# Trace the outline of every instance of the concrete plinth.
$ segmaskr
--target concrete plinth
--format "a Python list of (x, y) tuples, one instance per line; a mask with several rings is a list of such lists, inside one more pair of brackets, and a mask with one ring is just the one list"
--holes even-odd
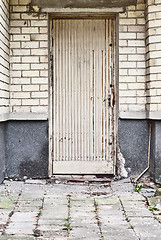
[(25, 175), (29, 178), (44, 178), (48, 176), (48, 121), (9, 121), (6, 128), (6, 176), (13, 178), (23, 178)]
[(0, 183), (4, 180), (5, 172), (5, 123), (3, 122), (1, 123), (0, 124)]
[(138, 120), (124, 119), (120, 119), (119, 122), (119, 144), (120, 150), (123, 155), (125, 159), (125, 167), (129, 174), (130, 175), (135, 176), (139, 174), (147, 167), (148, 151), (148, 147), (149, 129), (149, 125), (147, 121), (148, 120)]
[(159, 121), (155, 120), (157, 121), (152, 121), (152, 132), (151, 149), (151, 160), (150, 164), (151, 168), (151, 175), (156, 182), (161, 183), (161, 121)]

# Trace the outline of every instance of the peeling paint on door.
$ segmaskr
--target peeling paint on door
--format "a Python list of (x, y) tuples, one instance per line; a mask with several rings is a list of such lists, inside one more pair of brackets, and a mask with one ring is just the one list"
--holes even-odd
[[(53, 128), (53, 173), (66, 174), (114, 174), (115, 170), (115, 164), (114, 157), (115, 153), (114, 134), (114, 107), (115, 103), (114, 94), (115, 90), (114, 86), (115, 82), (115, 76), (114, 72), (115, 62), (115, 18), (91, 19), (58, 19), (52, 19), (52, 27), (53, 81), (53, 120), (52, 124)], [(110, 102), (107, 100), (110, 94)]]

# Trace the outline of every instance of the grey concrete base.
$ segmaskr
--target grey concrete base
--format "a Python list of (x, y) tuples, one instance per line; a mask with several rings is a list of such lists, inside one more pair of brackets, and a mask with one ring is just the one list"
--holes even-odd
[(6, 129), (6, 176), (13, 178), (22, 178), (25, 176), (32, 178), (44, 178), (48, 176), (48, 121), (8, 121)]
[(148, 145), (149, 129), (149, 125), (147, 121), (145, 120), (133, 120), (119, 119), (119, 144), (120, 150), (126, 160), (125, 167), (129, 174), (129, 175), (134, 176), (138, 175), (147, 167), (148, 151)]
[(1, 122), (3, 123), (0, 123), (0, 182), (1, 184), (4, 179), (5, 173), (5, 124), (6, 126), (5, 122)]
[[(48, 121), (8, 121), (10, 122), (0, 123), (0, 184), (3, 180), (4, 176), (12, 178), (18, 178), (22, 179), (25, 175), (29, 178), (44, 178), (48, 177)], [(129, 175), (134, 176), (138, 175), (147, 167), (148, 151), (149, 129), (149, 123), (145, 120), (131, 120), (119, 119), (119, 144), (120, 150), (126, 160), (125, 167), (129, 174)], [(161, 183), (161, 121), (152, 121), (152, 133), (151, 148), (150, 171), (148, 172), (156, 181)]]
[(150, 162), (151, 168), (151, 175), (156, 182), (161, 183), (161, 121), (152, 121), (152, 133), (151, 156), (151, 164)]

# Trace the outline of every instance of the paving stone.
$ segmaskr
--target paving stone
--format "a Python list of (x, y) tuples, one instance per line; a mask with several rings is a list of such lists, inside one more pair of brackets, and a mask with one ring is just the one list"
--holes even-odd
[(160, 240), (161, 238), (158, 236), (149, 237), (145, 236), (143, 236), (142, 235), (141, 240)]
[[(95, 184), (84, 185), (79, 183), (77, 184), (45, 184), (46, 180), (42, 182), (41, 181), (29, 180), (31, 181), (21, 182), (15, 182), (5, 181), (4, 185), (0, 187), (0, 235), (1, 235), (3, 226), (7, 223), (9, 215), (11, 216), (5, 231), (6, 235), (0, 236), (0, 240), (22, 240), (41, 240), (80, 240), (84, 239), (89, 240), (101, 240), (100, 229), (101, 228), (105, 239), (114, 240), (134, 240), (138, 239), (135, 234), (135, 231), (141, 240), (147, 240), (160, 239), (161, 233), (161, 226), (158, 221), (154, 220), (154, 216), (145, 205), (145, 198), (133, 191), (132, 185), (127, 181), (121, 181), (112, 183), (113, 192), (107, 185)], [(37, 227), (40, 232), (41, 236), (36, 238), (33, 237), (33, 230)], [(71, 228), (69, 236), (65, 224), (70, 222)], [(65, 220), (69, 215), (70, 213), (70, 220)], [(98, 206), (94, 206), (94, 201), (97, 202)], [(70, 204), (68, 204), (68, 198), (70, 195)], [(130, 224), (135, 228), (131, 229)], [(126, 220), (125, 212), (128, 217)], [(40, 209), (43, 203), (43, 209)], [(157, 215), (155, 216), (159, 218), (161, 216)], [(38, 220), (38, 226), (36, 225)], [(98, 220), (100, 225), (98, 226)], [(19, 198), (19, 193), (21, 194)]]
[(90, 237), (91, 238), (93, 237), (99, 239), (101, 237), (100, 234), (99, 229), (96, 228), (96, 226), (94, 227), (89, 227), (91, 228), (83, 227), (73, 228), (71, 232), (70, 230), (70, 235), (71, 237), (80, 238), (82, 239)]
[(39, 226), (44, 225), (60, 225), (60, 226), (65, 224), (65, 219), (54, 219), (40, 218), (38, 222), (38, 224)]
[(24, 183), (29, 184), (34, 184), (45, 185), (46, 184), (46, 180), (38, 180), (28, 179), (24, 181), (26, 182)]
[(47, 207), (51, 206), (52, 207), (56, 206), (61, 205), (67, 206), (68, 202), (67, 198), (49, 198), (45, 197), (44, 202), (44, 208)]
[(120, 204), (120, 202), (117, 196), (111, 196), (111, 195), (107, 197), (96, 197), (95, 199), (99, 204), (100, 205), (116, 205)]
[(0, 212), (0, 225), (3, 224), (5, 224), (7, 221), (8, 220), (10, 211), (6, 212), (8, 211), (4, 212)]
[(74, 227), (82, 227), (80, 228), (85, 227), (90, 228), (90, 226), (94, 224), (97, 225), (97, 221), (96, 220), (94, 221), (89, 221), (89, 219), (85, 221), (85, 219), (83, 222), (83, 219), (82, 219), (75, 221), (71, 221), (71, 225), (72, 229)]
[(143, 196), (148, 197), (153, 197), (155, 193), (155, 189), (152, 189), (142, 188), (140, 192)]
[(68, 210), (66, 206), (66, 208), (64, 208), (61, 206), (57, 206), (57, 208), (50, 208), (50, 206), (47, 210), (47, 208), (42, 210), (42, 214), (41, 214), (40, 218), (47, 219), (60, 219), (64, 218), (63, 219), (67, 218), (68, 214)]
[(138, 201), (142, 201), (145, 202), (145, 198), (139, 194), (134, 192), (135, 193), (125, 194), (126, 193), (120, 194), (120, 198), (123, 202), (132, 201), (130, 202), (136, 201), (134, 202)]
[(44, 240), (44, 238), (47, 238), (49, 240), (54, 237), (56, 237), (54, 239), (57, 237), (61, 238), (62, 237), (63, 238), (68, 236), (68, 235), (67, 231), (59, 229), (56, 231), (54, 231), (50, 230), (52, 231), (47, 230), (49, 231), (45, 231), (43, 232), (42, 230), (41, 234), (43, 235), (42, 239)]
[(42, 232), (48, 232), (48, 231), (52, 232), (50, 231), (55, 232), (64, 231), (65, 227), (65, 221), (64, 224), (59, 225), (53, 224), (55, 225), (51, 224), (53, 225), (48, 224), (44, 224), (40, 226), (38, 226), (38, 229)]
[(4, 209), (9, 210), (13, 209), (15, 204), (15, 202), (17, 198), (14, 197), (10, 195), (8, 196), (0, 196), (0, 210)]
[(159, 210), (161, 211), (161, 196), (155, 196), (157, 197), (152, 197), (148, 198), (149, 205), (154, 206)]
[(33, 233), (33, 229), (34, 231), (35, 226), (25, 226), (24, 228), (20, 228), (16, 227), (16, 225), (11, 226), (13, 225), (9, 226), (11, 227), (7, 227), (7, 229), (5, 231), (6, 234), (11, 235), (17, 235), (15, 236), (20, 235), (32, 235)]
[(132, 217), (141, 217), (139, 216), (144, 217), (152, 217), (152, 213), (148, 210), (144, 209), (140, 209), (140, 211), (138, 208), (137, 210), (131, 211), (126, 211), (127, 216)]
[(102, 229), (103, 237), (104, 235), (106, 239), (107, 238), (111, 240), (112, 239), (117, 239), (117, 240), (122, 238), (123, 239), (131, 240), (132, 239), (137, 239), (135, 233), (131, 230), (129, 226), (120, 226), (116, 224), (116, 228), (113, 224), (113, 226), (103, 226)]
[(25, 236), (27, 237), (23, 236), (16, 236), (8, 235), (6, 236), (2, 236), (1, 235), (0, 240), (36, 240), (34, 237), (30, 236)]
[(105, 239), (110, 240), (119, 240), (117, 239), (122, 240), (138, 240), (138, 238), (134, 235), (131, 234), (133, 233), (129, 233), (127, 236), (127, 233), (125, 233), (122, 235), (118, 234), (120, 233), (115, 233), (115, 235), (113, 234), (112, 236), (110, 233), (106, 235), (105, 233)]
[(11, 222), (36, 222), (36, 213), (30, 212), (15, 212), (10, 219)]

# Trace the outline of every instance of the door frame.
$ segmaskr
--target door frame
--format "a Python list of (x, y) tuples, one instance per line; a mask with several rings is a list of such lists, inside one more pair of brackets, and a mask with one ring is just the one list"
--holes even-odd
[(76, 11), (70, 9), (70, 12), (62, 10), (61, 12), (60, 8), (57, 12), (48, 14), (48, 62), (49, 70), (48, 80), (49, 86), (48, 91), (49, 95), (48, 100), (49, 125), (49, 162), (48, 173), (50, 178), (54, 173), (53, 172), (53, 138), (52, 134), (53, 130), (53, 68), (52, 41), (52, 20), (55, 18), (62, 18), (67, 19), (71, 18), (75, 19), (82, 18), (84, 19), (89, 17), (95, 19), (103, 18), (107, 18), (107, 19), (115, 16), (116, 31), (115, 33), (116, 37), (115, 48), (115, 65), (114, 72), (115, 76), (114, 80), (115, 84), (114, 91), (115, 103), (113, 108), (114, 108), (113, 124), (114, 128), (113, 136), (114, 152), (113, 158), (114, 168), (114, 175), (118, 174), (117, 173), (117, 163), (118, 141), (118, 127), (119, 105), (119, 29), (118, 31), (119, 25), (119, 16), (118, 12), (109, 14), (108, 12), (102, 11), (99, 9), (93, 12), (92, 13), (90, 9), (85, 9), (85, 11), (75, 12)]

